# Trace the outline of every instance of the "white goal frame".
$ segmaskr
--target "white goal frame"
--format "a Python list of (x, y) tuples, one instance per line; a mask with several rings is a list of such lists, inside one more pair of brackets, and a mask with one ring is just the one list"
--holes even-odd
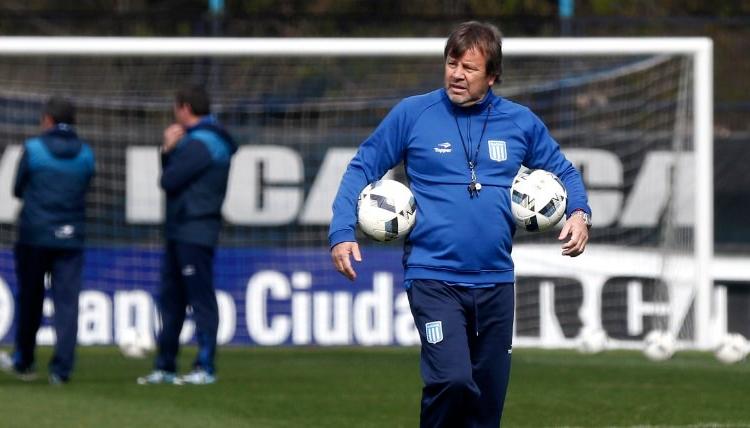
[[(586, 56), (663, 54), (681, 54), (693, 58), (693, 119), (695, 171), (701, 171), (696, 177), (694, 245), (696, 290), (695, 301), (695, 347), (708, 350), (712, 343), (710, 324), (713, 278), (712, 269), (713, 253), (713, 43), (709, 38), (505, 38), (502, 49), (506, 56), (529, 55)], [(135, 38), (113, 37), (0, 37), (0, 56), (140, 56), (163, 57), (198, 56), (221, 57), (264, 56), (439, 56), (443, 54), (445, 39), (441, 38)]]

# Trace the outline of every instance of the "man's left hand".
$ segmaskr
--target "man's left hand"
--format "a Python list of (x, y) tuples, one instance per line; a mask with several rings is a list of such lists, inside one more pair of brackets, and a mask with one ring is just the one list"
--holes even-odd
[(567, 220), (558, 237), (560, 241), (568, 240), (562, 244), (562, 255), (573, 257), (576, 257), (584, 252), (589, 237), (588, 228), (584, 219), (580, 214), (573, 213)]
[(179, 141), (185, 134), (185, 129), (179, 124), (176, 123), (171, 125), (164, 130), (163, 137), (163, 143), (161, 149), (163, 153), (169, 153), (176, 146)]

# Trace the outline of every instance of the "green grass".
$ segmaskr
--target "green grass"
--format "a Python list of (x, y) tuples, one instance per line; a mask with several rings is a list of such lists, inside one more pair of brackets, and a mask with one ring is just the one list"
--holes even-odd
[[(11, 427), (417, 427), (421, 384), (418, 374), (419, 350), (409, 348), (221, 348), (219, 360), (219, 383), (207, 386), (137, 386), (134, 379), (150, 370), (150, 360), (125, 360), (115, 348), (79, 348), (79, 361), (73, 382), (63, 387), (50, 387), (44, 378), (27, 384), (6, 376), (0, 377), (0, 426)], [(586, 357), (572, 351), (514, 350), (513, 368), (503, 427), (578, 426), (582, 427), (659, 425), (666, 426), (750, 426), (750, 363), (725, 367), (705, 353), (681, 353), (667, 363), (651, 363), (635, 352), (613, 352)], [(188, 347), (180, 363), (186, 369), (195, 350)], [(42, 347), (39, 357), (44, 363), (49, 358), (50, 350)]]

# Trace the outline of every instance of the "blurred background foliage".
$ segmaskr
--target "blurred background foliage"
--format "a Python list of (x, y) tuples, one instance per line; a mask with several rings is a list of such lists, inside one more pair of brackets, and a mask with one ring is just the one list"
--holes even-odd
[[(750, 179), (743, 166), (750, 162), (750, 89), (746, 80), (750, 70), (750, 0), (600, 0), (574, 1), (574, 14), (569, 18), (561, 19), (557, 0), (225, 0), (222, 13), (210, 13), (208, 0), (83, 0), (72, 2), (48, 0), (3, 0), (0, 4), (0, 34), (52, 36), (80, 35), (113, 36), (214, 36), (241, 37), (391, 37), (405, 36), (444, 37), (457, 22), (474, 19), (496, 23), (509, 37), (589, 36), (705, 36), (713, 38), (715, 53), (715, 164), (716, 210), (719, 214), (726, 210), (744, 212)], [(747, 246), (750, 241), (750, 229), (743, 215), (728, 223), (717, 222), (717, 240), (730, 245), (734, 242)]]
[(750, 50), (750, 0), (635, 0), (631, 1), (599, 0), (575, 1), (573, 17), (560, 20), (558, 0), (331, 0), (226, 0), (220, 16), (209, 13), (209, 0), (84, 0), (73, 2), (46, 0), (4, 0), (0, 6), (0, 35), (180, 36), (285, 37), (445, 36), (456, 23), (468, 19), (484, 20), (499, 24), (507, 36), (710, 36), (715, 42), (715, 67), (717, 114), (717, 131), (722, 134), (750, 131), (750, 91), (744, 80), (750, 73), (750, 57), (744, 54)]

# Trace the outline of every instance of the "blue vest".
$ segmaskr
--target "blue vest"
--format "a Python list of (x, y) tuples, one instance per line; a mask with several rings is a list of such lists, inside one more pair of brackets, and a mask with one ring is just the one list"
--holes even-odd
[(70, 126), (63, 124), (58, 124), (51, 130), (39, 136), (25, 141), (24, 153), (19, 164), (13, 193), (23, 201), (18, 226), (18, 242), (22, 244), (58, 248), (80, 248), (84, 245), (85, 231), (86, 206), (85, 195), (94, 172), (94, 156), (91, 148), (80, 140)]

